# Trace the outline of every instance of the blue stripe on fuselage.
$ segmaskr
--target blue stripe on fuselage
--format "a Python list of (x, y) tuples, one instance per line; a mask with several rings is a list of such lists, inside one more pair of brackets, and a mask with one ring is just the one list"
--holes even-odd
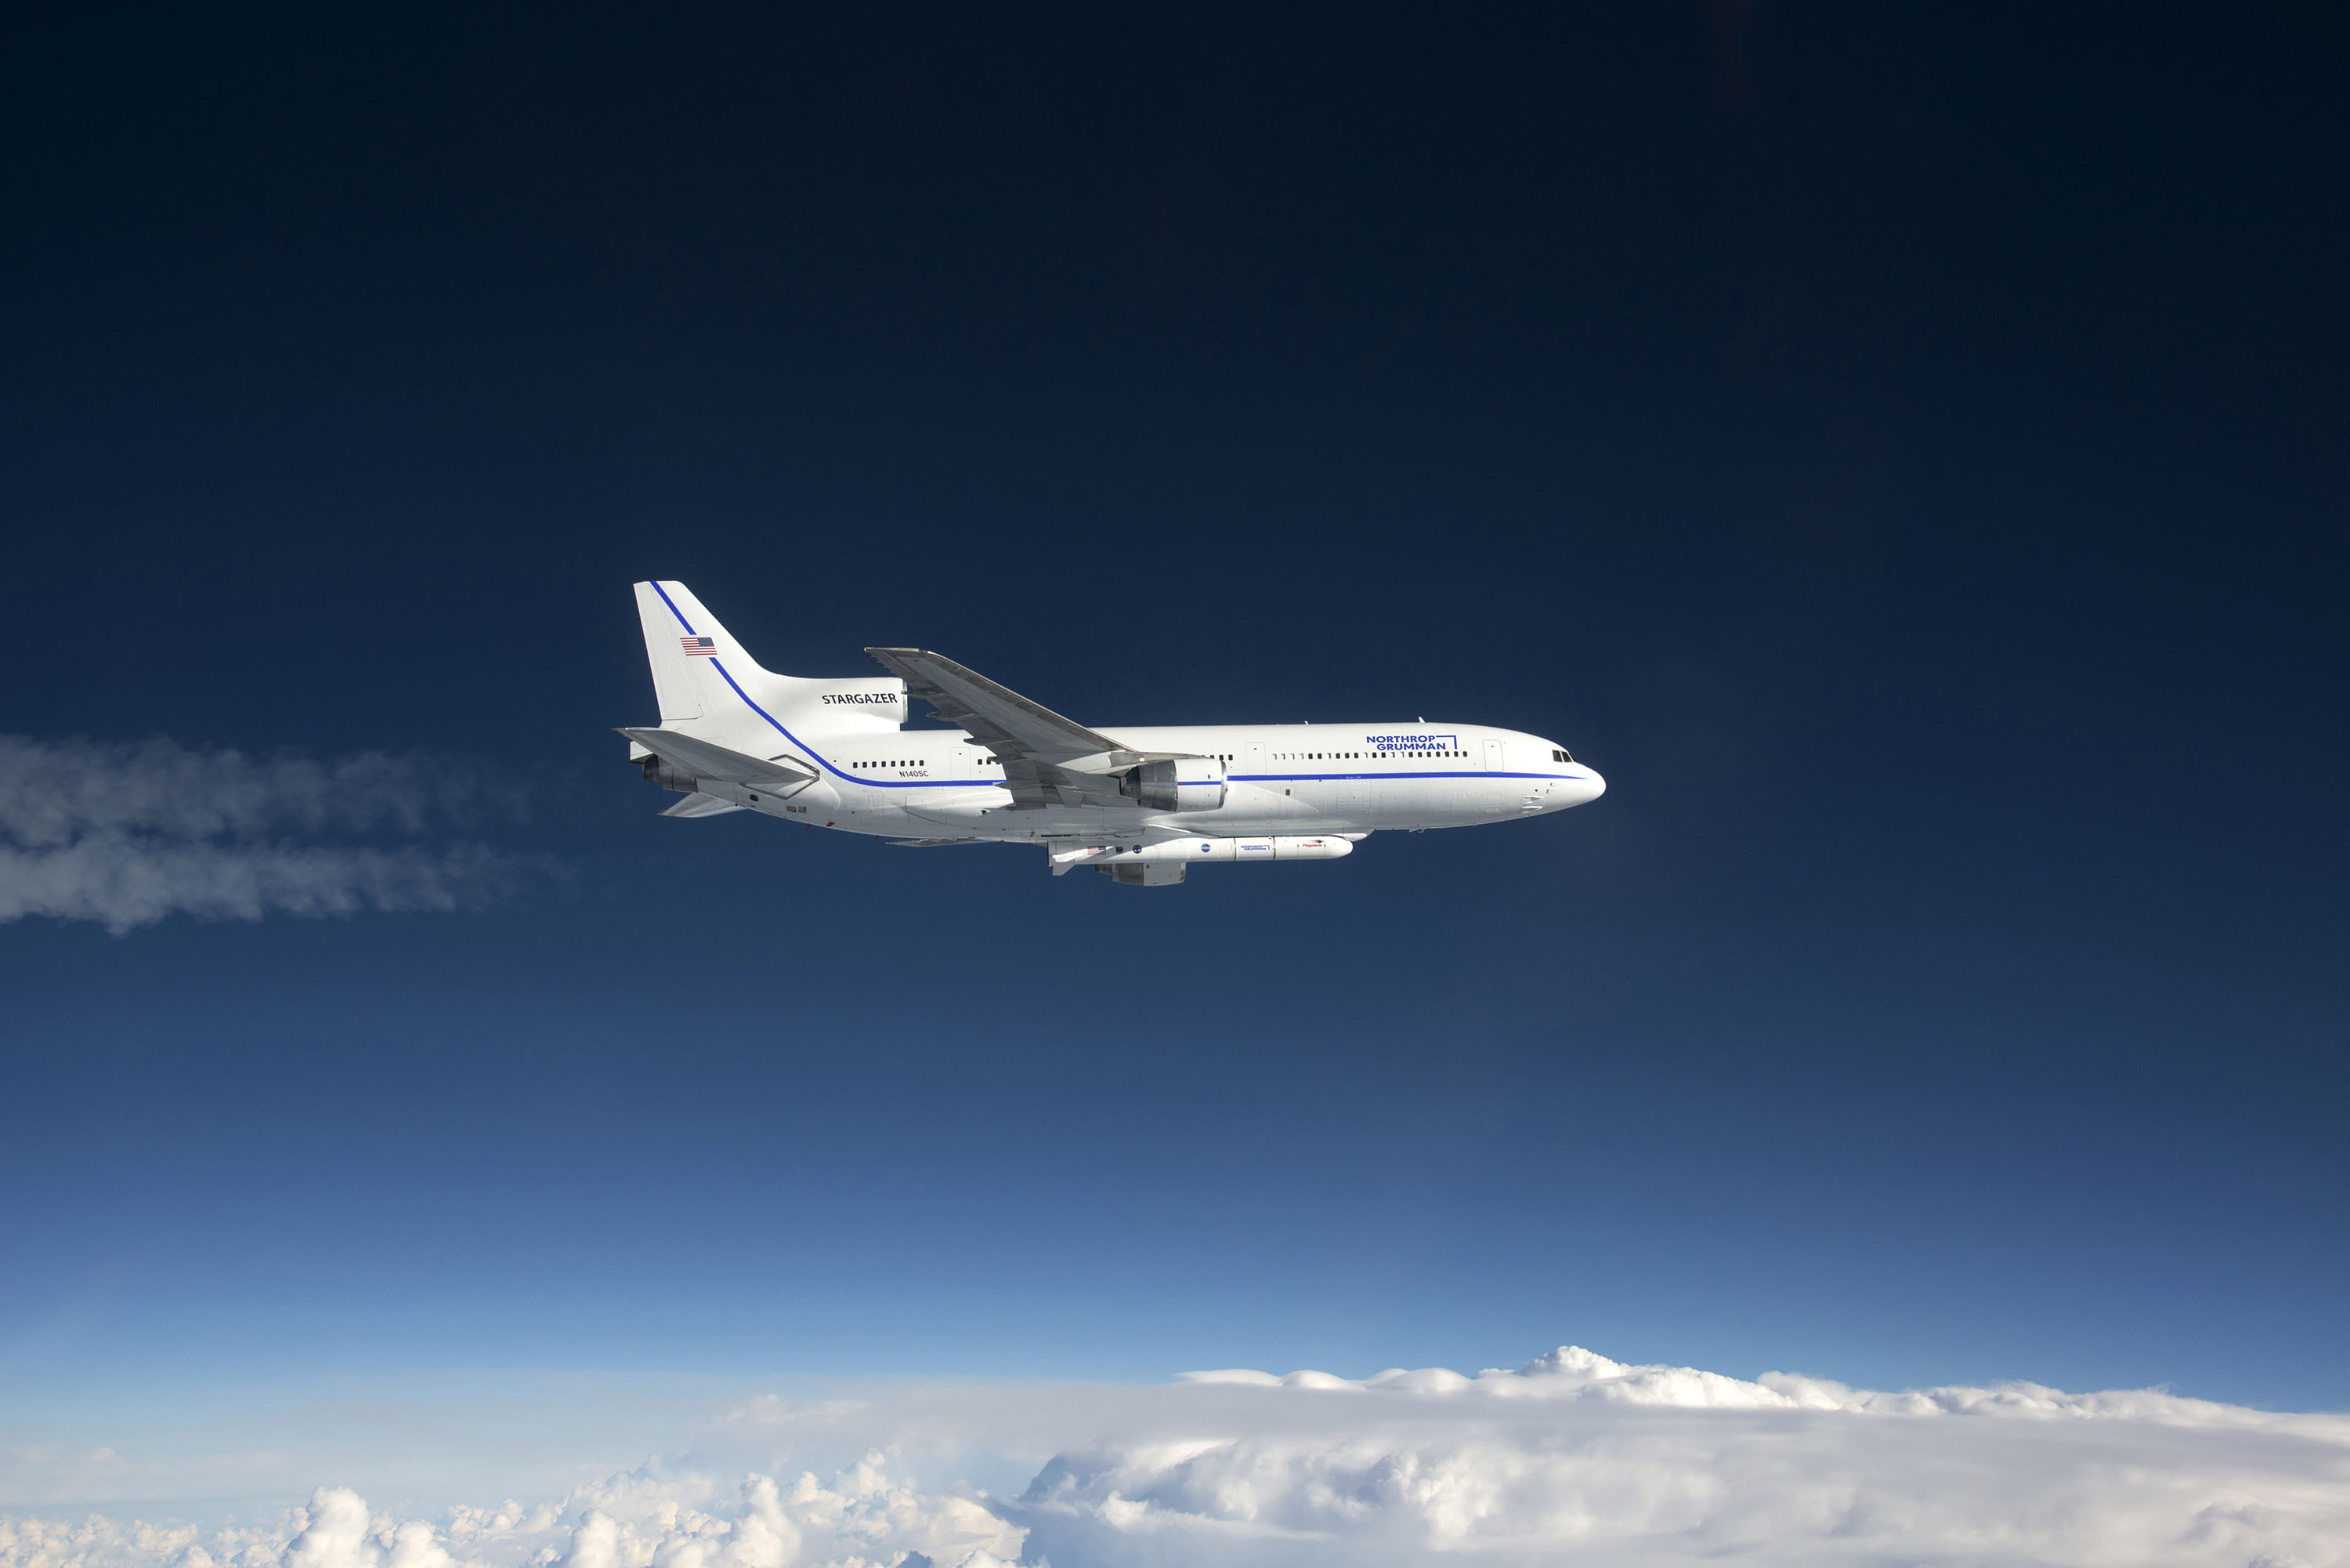
[(1386, 780), (1402, 778), (1423, 779), (1455, 778), (1514, 778), (1578, 780), (1586, 775), (1527, 773), (1476, 771), (1442, 772), (1410, 771), (1350, 774), (1226, 775), (1231, 782), (1274, 782), (1352, 780), (1356, 779)]

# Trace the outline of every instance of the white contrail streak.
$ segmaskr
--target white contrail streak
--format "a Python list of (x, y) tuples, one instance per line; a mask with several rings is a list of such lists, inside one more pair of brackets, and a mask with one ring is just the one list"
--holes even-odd
[[(119, 934), (182, 913), (210, 919), (258, 919), (273, 912), (316, 917), (376, 910), (454, 910), (501, 892), (514, 881), (515, 861), (476, 844), (425, 843), (518, 801), (520, 790), (500, 798), (489, 771), (465, 760), (371, 753), (328, 762), (293, 756), (256, 759), (233, 750), (191, 748), (162, 739), (130, 743), (0, 736), (0, 922), (33, 916), (96, 922)], [(348, 842), (391, 835), (405, 843)]]

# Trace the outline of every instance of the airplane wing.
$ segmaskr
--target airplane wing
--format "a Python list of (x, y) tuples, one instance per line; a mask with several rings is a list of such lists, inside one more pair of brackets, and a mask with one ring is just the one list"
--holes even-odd
[(1039, 809), (1055, 805), (1133, 807), (1139, 803), (1119, 793), (1109, 773), (1143, 760), (1141, 755), (1045, 708), (939, 654), (917, 649), (868, 648), (867, 651), (905, 681), (909, 697), (925, 700), (941, 718), (962, 726), (1000, 760), (1016, 809)]

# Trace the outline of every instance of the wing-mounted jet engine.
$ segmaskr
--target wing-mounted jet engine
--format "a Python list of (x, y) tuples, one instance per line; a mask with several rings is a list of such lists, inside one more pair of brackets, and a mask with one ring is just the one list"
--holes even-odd
[(1222, 807), (1226, 798), (1225, 768), (1222, 761), (1210, 757), (1175, 757), (1145, 761), (1119, 774), (1119, 792), (1148, 810), (1161, 812), (1211, 811)]

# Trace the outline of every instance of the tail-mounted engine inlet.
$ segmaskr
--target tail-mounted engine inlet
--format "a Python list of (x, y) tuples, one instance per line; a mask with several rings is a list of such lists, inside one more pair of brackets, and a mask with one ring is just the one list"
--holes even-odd
[(689, 793), (696, 791), (699, 785), (694, 775), (680, 771), (657, 755), (650, 755), (639, 760), (643, 777), (669, 791)]

